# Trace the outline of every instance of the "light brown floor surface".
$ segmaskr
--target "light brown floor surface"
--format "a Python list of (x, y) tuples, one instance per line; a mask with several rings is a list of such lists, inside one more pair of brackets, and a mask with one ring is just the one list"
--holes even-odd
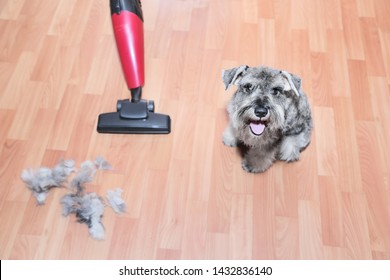
[[(103, 135), (95, 132), (98, 113), (114, 111), (117, 99), (129, 97), (121, 70), (112, 30), (108, 0), (0, 0), (0, 259), (390, 259), (390, 83), (390, 2), (386, 0), (187, 0), (143, 0), (145, 37), (146, 79), (143, 97), (156, 101), (156, 111), (169, 114), (172, 119), (172, 133), (168, 135)], [(237, 150), (222, 145), (221, 136), (227, 123), (226, 104), (234, 90), (224, 91), (220, 71), (242, 64), (270, 66), (288, 70), (302, 77), (303, 87), (311, 102), (315, 127), (311, 143), (298, 163), (287, 164), (279, 162), (264, 174), (248, 174), (241, 169), (241, 159)], [(96, 241), (89, 237), (87, 227), (76, 222), (74, 217), (62, 218), (59, 202), (66, 189), (52, 189), (45, 206), (37, 207), (34, 199), (20, 179), (22, 169), (55, 165), (61, 158), (74, 159), (78, 164), (101, 155), (115, 167), (113, 171), (100, 172), (87, 189), (103, 195), (107, 189), (122, 187), (128, 211), (120, 216), (107, 209), (103, 218), (106, 234), (105, 241)]]

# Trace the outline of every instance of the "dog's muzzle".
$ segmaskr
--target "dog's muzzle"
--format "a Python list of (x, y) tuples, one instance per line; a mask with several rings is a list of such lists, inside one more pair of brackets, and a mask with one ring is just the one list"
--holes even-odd
[(249, 122), (249, 126), (251, 131), (253, 135), (260, 136), (264, 132), (268, 122), (270, 113), (268, 108), (261, 106), (257, 106), (254, 109), (254, 110), (255, 115), (260, 119), (256, 120), (252, 120)]

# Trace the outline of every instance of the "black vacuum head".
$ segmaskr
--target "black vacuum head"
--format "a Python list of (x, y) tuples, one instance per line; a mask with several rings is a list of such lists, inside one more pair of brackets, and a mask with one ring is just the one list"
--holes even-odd
[(99, 114), (97, 129), (99, 133), (136, 134), (166, 134), (170, 133), (170, 127), (171, 121), (168, 115), (154, 113), (154, 103), (151, 101), (148, 102), (144, 100), (137, 102), (132, 102), (129, 100), (120, 100), (117, 104), (117, 112)]

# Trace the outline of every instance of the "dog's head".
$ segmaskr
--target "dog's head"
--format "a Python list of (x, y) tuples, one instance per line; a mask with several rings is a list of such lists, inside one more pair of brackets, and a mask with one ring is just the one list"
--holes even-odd
[(223, 71), (223, 81), (227, 90), (233, 84), (238, 87), (228, 107), (228, 110), (234, 127), (240, 132), (243, 139), (257, 138), (261, 136), (267, 136), (275, 137), (276, 134), (282, 132), (286, 124), (287, 115), (298, 114), (298, 103), (304, 94), (301, 90), (301, 78), (288, 72), (265, 67), (249, 67), (244, 65), (236, 68)]

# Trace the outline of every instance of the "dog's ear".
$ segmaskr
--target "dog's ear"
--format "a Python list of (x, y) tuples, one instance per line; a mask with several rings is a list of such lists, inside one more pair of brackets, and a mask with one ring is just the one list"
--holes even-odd
[(242, 66), (226, 70), (223, 70), (222, 75), (222, 79), (225, 85), (225, 90), (226, 90), (233, 84), (237, 85), (239, 81), (242, 77), (243, 75), (249, 67), (250, 66), (244, 65), (242, 65)]
[(297, 76), (286, 71), (280, 71), (281, 75), (284, 77), (285, 81), (284, 89), (285, 91), (289, 91), (292, 90), (297, 96), (298, 97), (300, 96), (301, 80), (301, 78)]

